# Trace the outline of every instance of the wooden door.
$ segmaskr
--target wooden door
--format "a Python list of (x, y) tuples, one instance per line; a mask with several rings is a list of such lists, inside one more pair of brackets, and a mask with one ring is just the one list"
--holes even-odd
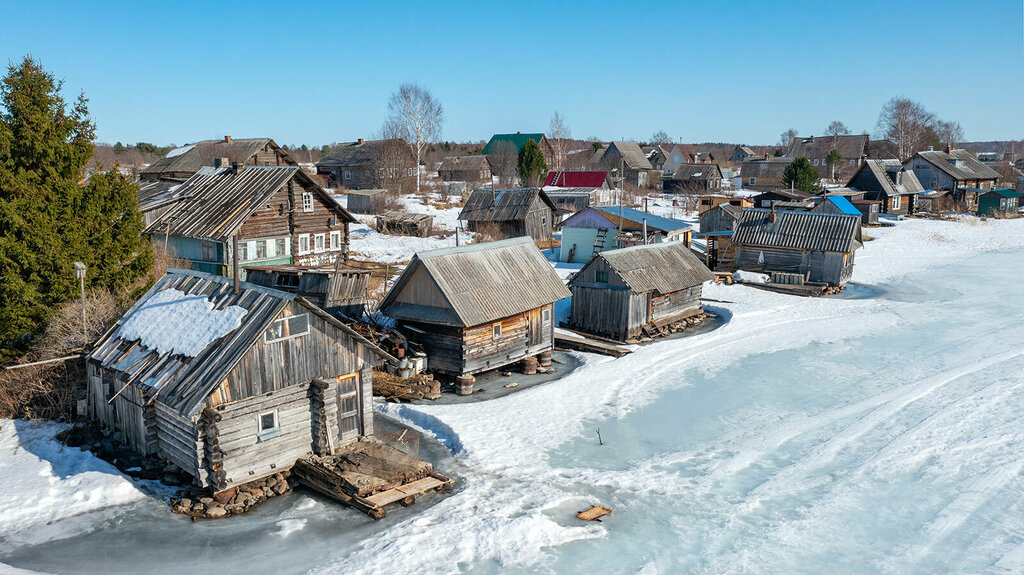
[(532, 347), (539, 345), (543, 342), (543, 336), (542, 313), (540, 309), (536, 309), (527, 313), (528, 346)]
[(353, 374), (338, 378), (338, 391), (337, 406), (339, 430), (339, 436), (341, 440), (355, 439), (360, 435), (359, 396), (359, 388), (357, 376)]

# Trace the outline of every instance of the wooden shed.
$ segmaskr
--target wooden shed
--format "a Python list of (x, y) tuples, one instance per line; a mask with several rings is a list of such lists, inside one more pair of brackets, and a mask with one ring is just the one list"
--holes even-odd
[(640, 336), (645, 327), (659, 327), (674, 323), (701, 312), (700, 300), (703, 283), (714, 279), (714, 275), (682, 241), (658, 244), (643, 245), (601, 252), (588, 262), (570, 281), (569, 288), (572, 294), (570, 324), (575, 329), (622, 341)]
[(390, 211), (382, 214), (376, 218), (376, 230), (382, 234), (403, 235), (421, 237), (426, 237), (432, 234), (434, 216), (425, 214), (406, 212)]
[(564, 284), (529, 237), (418, 252), (379, 305), (379, 310), (395, 320), (397, 328), (411, 341), (422, 347), (427, 356), (429, 370), (454, 375), (470, 375), (514, 363), (526, 357), (552, 351), (553, 345), (553, 303), (570, 295)]
[(194, 271), (171, 269), (138, 301), (98, 343), (87, 359), (87, 403), (89, 416), (115, 433), (126, 446), (141, 454), (158, 454), (191, 475), (198, 485), (218, 492), (290, 468), (298, 459), (312, 453), (326, 454), (373, 432), (371, 369), (379, 358), (398, 361), (319, 308), (296, 295), (240, 281), (236, 291), (230, 279)]
[(479, 183), (490, 183), (493, 175), (486, 155), (471, 155), (469, 156), (450, 156), (443, 159), (440, 164), (438, 170), (439, 177), (445, 182), (457, 181)]
[(491, 231), (503, 238), (513, 238), (527, 235), (537, 241), (551, 240), (556, 208), (548, 196), (540, 188), (522, 188), (520, 189), (477, 189), (471, 194), (459, 215), (458, 219), (466, 222), (467, 229), (474, 232)]
[(832, 285), (842, 285), (852, 277), (855, 250), (862, 248), (861, 217), (851, 215), (751, 208), (743, 211), (733, 239), (736, 250), (736, 269), (769, 273), (800, 274), (805, 282)]
[(247, 282), (299, 295), (325, 311), (339, 318), (359, 319), (363, 315), (367, 301), (367, 287), (370, 274), (370, 270), (339, 269), (332, 266), (318, 266), (283, 265), (279, 266), (251, 266), (247, 268)]
[(385, 200), (389, 191), (385, 189), (369, 189), (359, 190), (353, 189), (346, 192), (347, 198), (347, 210), (352, 213), (357, 214), (381, 214), (385, 209)]
[(742, 208), (732, 204), (724, 203), (700, 214), (699, 225), (700, 231), (697, 237), (702, 239), (706, 242), (705, 257), (705, 265), (712, 270), (732, 270), (735, 259), (735, 249), (732, 241), (732, 237), (738, 225), (742, 212)]

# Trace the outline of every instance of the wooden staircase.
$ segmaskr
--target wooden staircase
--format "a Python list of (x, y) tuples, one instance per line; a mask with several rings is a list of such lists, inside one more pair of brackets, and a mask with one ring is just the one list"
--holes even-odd
[(594, 244), (593, 249), (593, 254), (597, 254), (605, 249), (607, 239), (608, 229), (604, 228), (599, 228), (596, 235)]

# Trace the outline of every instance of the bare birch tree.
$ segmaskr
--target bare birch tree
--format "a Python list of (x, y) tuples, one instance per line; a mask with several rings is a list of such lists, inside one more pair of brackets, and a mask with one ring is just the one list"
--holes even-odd
[(883, 107), (878, 120), (877, 126), (881, 136), (893, 142), (899, 159), (903, 161), (921, 149), (935, 123), (935, 116), (926, 110), (922, 105), (907, 98), (894, 97)]
[(551, 169), (555, 171), (565, 170), (566, 157), (571, 141), (571, 131), (565, 121), (565, 118), (556, 111), (549, 124), (547, 136), (548, 141), (552, 148), (553, 152), (552, 165)]
[(783, 148), (784, 153), (788, 153), (788, 151), (792, 145), (793, 141), (797, 138), (798, 134), (797, 130), (790, 128), (781, 134), (779, 144), (781, 148)]
[(421, 179), (419, 167), (426, 148), (440, 137), (444, 116), (443, 107), (433, 96), (429, 90), (413, 83), (401, 84), (397, 92), (393, 93), (388, 103), (388, 114), (382, 131), (386, 134), (393, 134), (405, 141), (410, 147), (415, 157), (416, 192), (420, 193)]
[(518, 152), (514, 144), (508, 141), (498, 141), (488, 155), (488, 160), (493, 174), (498, 176), (500, 185), (506, 188), (514, 186), (515, 181), (518, 176)]
[(947, 122), (939, 120), (935, 125), (935, 130), (943, 145), (952, 150), (958, 147), (964, 141), (964, 134), (962, 128), (958, 122), (954, 121)]

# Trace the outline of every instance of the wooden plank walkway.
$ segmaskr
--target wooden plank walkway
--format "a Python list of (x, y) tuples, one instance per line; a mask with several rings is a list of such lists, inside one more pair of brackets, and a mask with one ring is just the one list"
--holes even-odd
[(556, 347), (606, 355), (618, 358), (631, 353), (631, 350), (609, 343), (604, 342), (590, 337), (579, 334), (556, 331), (554, 337), (554, 342)]
[(370, 502), (381, 507), (419, 495), (427, 491), (440, 487), (449, 482), (432, 476), (423, 478), (390, 490), (375, 494), (366, 498)]

